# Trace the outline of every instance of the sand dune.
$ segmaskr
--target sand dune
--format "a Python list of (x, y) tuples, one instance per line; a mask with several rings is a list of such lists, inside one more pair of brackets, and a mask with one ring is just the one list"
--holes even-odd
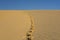
[[(33, 38), (34, 36), (33, 40), (60, 40), (60, 10), (11, 10), (13, 11), (9, 10), (0, 10), (0, 15), (0, 19), (2, 19), (2, 15), (1, 14), (8, 12), (9, 13), (17, 13), (21, 14), (19, 13), (26, 14), (26, 13), (33, 16), (34, 17), (35, 29), (34, 33), (33, 34)], [(0, 22), (0, 32), (1, 30), (0, 34), (1, 35), (0, 38), (1, 39), (5, 40), (6, 39), (2, 38), (7, 36), (5, 35), (4, 34), (6, 34), (6, 32), (3, 33), (3, 36), (1, 34), (2, 34), (1, 31), (2, 33), (1, 29), (2, 31), (1, 26), (1, 20)], [(8, 39), (7, 40), (9, 39), (10, 40), (11, 40), (10, 37), (7, 37)], [(17, 40), (19, 40), (19, 36), (18, 39), (14, 39)], [(2, 28), (4, 26), (3, 24)], [(12, 38), (11, 36), (12, 40), (14, 37)], [(18, 35), (18, 33), (16, 34), (17, 35)], [(17, 29), (19, 29), (18, 27)], [(3, 14), (3, 16), (4, 16), (4, 15)], [(17, 14), (17, 16), (18, 16), (18, 15)], [(12, 18), (12, 17), (11, 16), (11, 18)], [(18, 19), (18, 21), (19, 21), (19, 20)], [(18, 22), (18, 24), (19, 24), (19, 23)], [(6, 23), (6, 25), (7, 25), (7, 24)], [(24, 26), (24, 25), (23, 24), (23, 26)], [(8, 30), (8, 29), (7, 28), (7, 30)], [(11, 31), (12, 31), (12, 30), (11, 29)], [(21, 31), (22, 31), (22, 30), (21, 29)], [(8, 35), (9, 35), (9, 34), (8, 33)], [(15, 34), (14, 34), (14, 35), (15, 35)]]
[(20, 13), (18, 12), (13, 11), (15, 12), (13, 12), (9, 11), (11, 12), (7, 11), (0, 11), (0, 40), (21, 40), (25, 39), (26, 33), (29, 31), (31, 23), (30, 20), (30, 16), (29, 18), (28, 14), (25, 14), (21, 12)]
[(34, 34), (33, 33), (34, 37), (34, 40), (60, 40), (60, 11), (55, 11), (57, 10), (53, 11), (54, 10), (50, 11), (39, 11), (31, 12), (34, 17), (35, 21), (35, 29), (36, 27)]

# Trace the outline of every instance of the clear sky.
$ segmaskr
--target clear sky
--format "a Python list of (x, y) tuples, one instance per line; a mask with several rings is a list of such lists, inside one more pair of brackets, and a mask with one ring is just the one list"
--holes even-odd
[(60, 10), (60, 0), (0, 0), (0, 10)]

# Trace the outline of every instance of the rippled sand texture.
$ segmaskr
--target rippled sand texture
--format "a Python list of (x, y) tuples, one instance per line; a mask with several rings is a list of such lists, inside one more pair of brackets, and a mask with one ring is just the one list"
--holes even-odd
[(55, 10), (49, 11), (51, 10), (47, 11), (39, 10), (41, 11), (37, 11), (31, 12), (34, 17), (35, 21), (35, 31), (33, 35), (34, 35), (34, 40), (60, 40), (60, 11), (59, 10)]

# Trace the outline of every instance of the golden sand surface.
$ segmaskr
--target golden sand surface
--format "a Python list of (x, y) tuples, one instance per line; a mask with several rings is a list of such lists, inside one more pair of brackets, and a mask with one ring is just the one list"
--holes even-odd
[(26, 34), (29, 30), (31, 25), (30, 18), (28, 14), (22, 12), (10, 11), (0, 11), (0, 40), (22, 40), (26, 38), (23, 38), (27, 35)]
[(50, 10), (46, 11), (48, 10), (43, 11), (45, 10), (41, 10), (39, 11), (31, 12), (34, 17), (34, 22), (35, 20), (34, 24), (35, 22), (35, 31), (33, 35), (34, 35), (34, 40), (60, 40), (60, 10)]
[[(60, 40), (60, 10), (0, 10), (0, 20), (1, 20), (0, 22), (0, 34), (1, 36), (0, 36), (0, 39), (5, 40), (6, 39), (6, 40), (12, 40), (15, 37), (13, 36), (13, 38), (11, 37), (11, 35), (8, 34), (6, 34), (6, 32), (3, 33), (1, 33), (3, 31), (9, 30), (6, 28), (6, 30), (2, 30), (3, 26), (7, 26), (8, 27), (6, 23), (1, 23), (1, 21), (4, 22), (2, 21), (2, 18), (4, 15), (2, 16), (2, 14), (1, 13), (6, 13), (7, 11), (8, 13), (19, 13), (20, 14), (20, 13), (24, 13), (24, 14), (26, 13), (33, 16), (34, 17), (35, 31), (34, 31), (33, 36), (34, 37), (33, 40)], [(6, 39), (6, 35), (10, 36), (10, 37), (7, 37), (8, 39)], [(20, 34), (17, 33), (17, 34), (13, 34), (16, 35), (16, 36)], [(13, 28), (17, 26), (14, 25)], [(4, 24), (4, 25), (1, 26), (1, 24)], [(19, 40), (20, 37), (18, 37), (18, 40)], [(13, 29), (10, 27), (12, 30), (11, 31), (14, 32), (12, 31)], [(11, 15), (11, 18), (13, 19)], [(17, 39), (14, 39), (14, 40), (17, 40)], [(19, 28), (17, 28), (19, 30)], [(3, 37), (5, 37), (3, 38)], [(18, 16), (19, 17), (19, 16)], [(18, 19), (17, 20), (18, 20)], [(19, 20), (20, 20), (20, 19)], [(22, 20), (22, 19), (21, 19)], [(8, 22), (7, 22), (8, 23)], [(18, 23), (19, 24), (19, 23)], [(6, 24), (6, 25), (5, 24)], [(5, 27), (4, 27), (5, 28)], [(12, 33), (11, 33), (12, 34)], [(6, 34), (6, 35), (5, 35)], [(12, 39), (11, 39), (12, 38)]]

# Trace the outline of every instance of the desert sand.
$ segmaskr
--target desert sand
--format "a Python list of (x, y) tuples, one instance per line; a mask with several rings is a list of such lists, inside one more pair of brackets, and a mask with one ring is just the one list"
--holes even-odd
[(34, 40), (60, 40), (60, 11), (58, 10), (39, 10), (41, 11), (36, 11), (32, 12), (34, 11), (31, 12), (34, 17), (35, 25), (35, 31), (33, 35), (34, 35)]
[[(33, 33), (33, 40), (60, 40), (60, 10), (0, 10), (0, 40), (5, 40), (6, 39), (6, 40), (11, 40), (12, 38), (13, 40), (19, 40), (20, 37), (15, 37), (13, 36), (13, 38), (8, 33), (6, 34), (6, 32), (4, 32), (5, 31), (9, 29), (6, 29), (4, 28), (4, 30), (2, 30), (2, 27), (5, 25), (6, 26), (7, 24), (6, 25), (5, 24), (1, 26), (2, 22), (1, 22), (2, 20), (1, 20), (4, 15), (2, 16), (1, 14), (8, 12), (8, 13), (18, 13), (21, 14), (22, 13), (22, 14), (26, 14), (27, 13), (28, 15), (32, 15), (34, 17), (34, 24), (36, 25), (34, 27), (36, 28), (34, 29), (34, 33)], [(20, 30), (19, 28), (15, 27), (15, 25), (13, 27), (16, 28)], [(18, 33), (13, 35), (16, 35), (16, 36), (19, 35)], [(21, 21), (19, 20), (17, 18), (18, 22)], [(17, 38), (17, 39), (13, 39), (13, 38)], [(10, 18), (12, 18), (11, 16)], [(19, 23), (17, 25), (19, 25)], [(2, 33), (3, 31), (4, 33)], [(8, 38), (6, 39), (6, 37)], [(8, 32), (10, 32), (8, 31)], [(8, 37), (8, 36), (10, 36)], [(18, 16), (18, 15), (17, 16)], [(27, 21), (26, 21), (27, 22)], [(28, 24), (28, 23), (27, 23)], [(23, 25), (24, 26), (24, 25)], [(8, 26), (7, 26), (8, 27)], [(12, 30), (11, 30), (12, 31)], [(22, 31), (22, 30), (21, 30)], [(24, 32), (24, 31), (23, 31)], [(12, 33), (13, 34), (13, 33)], [(21, 34), (20, 34), (21, 35)], [(7, 36), (6, 36), (7, 35)]]
[(26, 39), (26, 35), (30, 28), (31, 24), (29, 15), (25, 13), (21, 12), (21, 13), (13, 11), (0, 11), (0, 40), (25, 40)]

